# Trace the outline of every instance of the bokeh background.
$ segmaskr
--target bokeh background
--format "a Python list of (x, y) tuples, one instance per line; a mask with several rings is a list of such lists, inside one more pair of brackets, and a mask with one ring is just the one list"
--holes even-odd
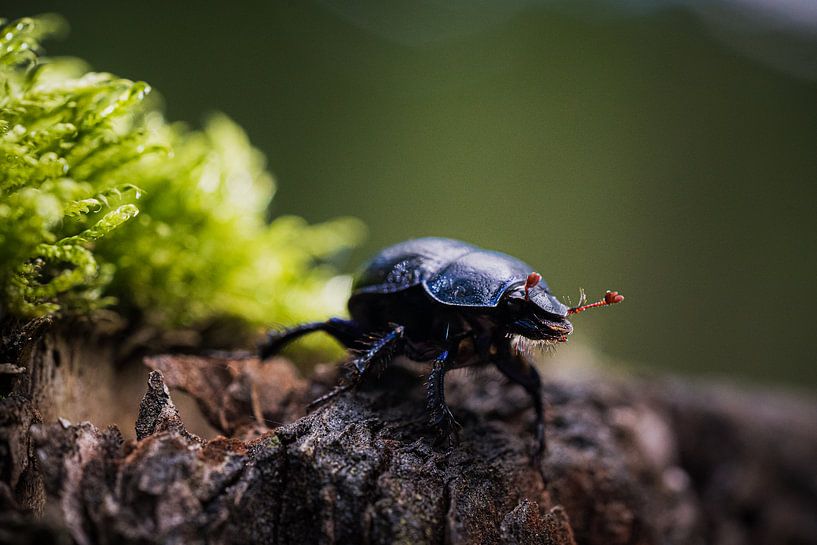
[(817, 223), (813, 185), (817, 182), (817, 3), (797, 0), (709, 0), (577, 2), (502, 0), (381, 3), (376, 0), (283, 2), (47, 2), (28, 0), (3, 7), (1, 15), (13, 18), (45, 12), (59, 12), (70, 22), (71, 34), (47, 48), (50, 55), (75, 55), (88, 60), (95, 69), (150, 82), (164, 98), (168, 118), (196, 124), (210, 111), (223, 111), (245, 128), (254, 144), (265, 152), (279, 185), (271, 214), (295, 213), (313, 222), (350, 214), (370, 226), (368, 242), (349, 259), (349, 272), (381, 246), (414, 236), (436, 235), (460, 238), (524, 258), (546, 277), (557, 295), (575, 300), (580, 286), (592, 297), (611, 287), (627, 295), (626, 305), (579, 316), (574, 339), (636, 366), (723, 375), (815, 389), (815, 319)]

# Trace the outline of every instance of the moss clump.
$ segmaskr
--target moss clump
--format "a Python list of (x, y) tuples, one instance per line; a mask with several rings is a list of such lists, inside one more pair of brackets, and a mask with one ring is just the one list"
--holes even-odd
[(269, 223), (264, 218), (275, 188), (260, 152), (252, 148), (242, 130), (224, 116), (213, 116), (201, 132), (167, 122), (149, 99), (149, 85), (87, 70), (82, 62), (68, 59), (48, 60), (40, 56), (40, 39), (59, 30), (62, 22), (53, 16), (4, 23), (0, 35), (0, 285), (3, 313), (26, 317), (85, 312), (108, 305), (160, 328), (198, 327), (227, 317), (249, 327), (321, 317), (341, 310), (347, 285), (331, 265), (335, 257), (358, 241), (363, 231), (358, 221), (343, 219), (312, 226), (297, 217), (280, 217)]

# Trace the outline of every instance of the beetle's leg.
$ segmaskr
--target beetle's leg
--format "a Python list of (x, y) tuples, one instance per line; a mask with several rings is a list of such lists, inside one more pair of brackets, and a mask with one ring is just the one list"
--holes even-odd
[(389, 363), (393, 357), (404, 348), (405, 342), (405, 327), (393, 324), (393, 329), (388, 332), (384, 335), (374, 338), (363, 350), (358, 350), (356, 356), (350, 363), (356, 371), (359, 378), (363, 376), (366, 372), (376, 365)]
[(426, 394), (427, 408), (430, 414), (430, 422), (439, 432), (442, 438), (447, 438), (451, 444), (458, 442), (457, 429), (461, 427), (454, 418), (445, 400), (444, 381), (445, 374), (449, 369), (449, 365), (455, 358), (455, 347), (441, 352), (434, 361), (426, 383)]
[(304, 324), (280, 331), (270, 331), (267, 335), (267, 340), (258, 347), (259, 356), (263, 360), (277, 353), (288, 343), (304, 335), (315, 332), (322, 331), (330, 335), (347, 348), (351, 348), (362, 335), (358, 326), (354, 321), (337, 318), (332, 318), (324, 322), (316, 322)]
[[(354, 387), (361, 381), (365, 374), (373, 368), (387, 363), (405, 347), (405, 330), (403, 326), (394, 325), (393, 329), (384, 335), (376, 338), (364, 349), (357, 352), (357, 357), (350, 361), (348, 368), (352, 371), (351, 376), (342, 377), (340, 384), (328, 393), (311, 402), (307, 408), (312, 408), (321, 404)], [(363, 341), (359, 340), (357, 344)]]
[(338, 395), (351, 389), (356, 383), (350, 382), (344, 382), (334, 388), (326, 394), (317, 398), (310, 402), (307, 406), (307, 410), (310, 410), (332, 399)]
[(507, 378), (523, 387), (528, 393), (532, 399), (536, 417), (535, 425), (536, 435), (536, 445), (533, 455), (533, 462), (538, 466), (546, 447), (545, 438), (545, 432), (544, 409), (541, 380), (538, 372), (524, 357), (518, 354), (512, 354), (508, 351), (502, 351), (494, 361), (495, 365)]

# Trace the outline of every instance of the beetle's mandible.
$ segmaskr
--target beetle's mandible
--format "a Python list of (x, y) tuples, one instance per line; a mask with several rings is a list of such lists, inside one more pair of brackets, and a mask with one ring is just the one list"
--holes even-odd
[(400, 243), (382, 250), (363, 269), (356, 280), (348, 304), (351, 320), (334, 318), (324, 322), (310, 323), (271, 333), (260, 349), (260, 356), (265, 359), (299, 336), (322, 330), (353, 351), (350, 376), (329, 394), (312, 403), (319, 403), (353, 387), (375, 367), (386, 364), (399, 354), (412, 360), (433, 363), (427, 382), (427, 406), (432, 424), (443, 437), (456, 437), (456, 423), (445, 401), (444, 378), (447, 371), (455, 368), (492, 363), (512, 381), (522, 386), (531, 396), (536, 414), (536, 458), (545, 448), (544, 411), (540, 377), (536, 370), (515, 347), (517, 342), (551, 344), (565, 341), (573, 329), (568, 316), (596, 307), (619, 303), (624, 298), (616, 292), (608, 292), (601, 301), (569, 308), (552, 295), (542, 277), (527, 264), (506, 254), (482, 249), (460, 241), (442, 238), (421, 238)]

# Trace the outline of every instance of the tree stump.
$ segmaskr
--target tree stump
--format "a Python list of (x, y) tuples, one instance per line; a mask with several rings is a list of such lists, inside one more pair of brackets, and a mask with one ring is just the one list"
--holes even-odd
[[(333, 386), (334, 366), (321, 366), (306, 379), (285, 358), (262, 363), (252, 358), (170, 355), (147, 359), (152, 370), (136, 424), (136, 440), (125, 440), (117, 428), (99, 429), (89, 422), (75, 424), (38, 416), (22, 396), (4, 397), (0, 446), (17, 454), (2, 463), (6, 502), (0, 542), (35, 542), (43, 536), (83, 543), (346, 543), (662, 544), (817, 543), (817, 482), (812, 464), (817, 460), (817, 407), (810, 400), (688, 381), (596, 374), (546, 381), (548, 451), (539, 467), (531, 464), (533, 414), (526, 394), (491, 371), (451, 373), (447, 383), (450, 406), (462, 426), (458, 446), (437, 443), (425, 420), (422, 370), (412, 363), (396, 362), (377, 377), (308, 414), (306, 404)], [(222, 435), (208, 440), (189, 433), (172, 401), (169, 386), (195, 396), (202, 413)], [(23, 494), (21, 472), (30, 471), (29, 483), (42, 482), (41, 517), (19, 512), (36, 505), (36, 494)], [(26, 458), (24, 470), (14, 462)]]

